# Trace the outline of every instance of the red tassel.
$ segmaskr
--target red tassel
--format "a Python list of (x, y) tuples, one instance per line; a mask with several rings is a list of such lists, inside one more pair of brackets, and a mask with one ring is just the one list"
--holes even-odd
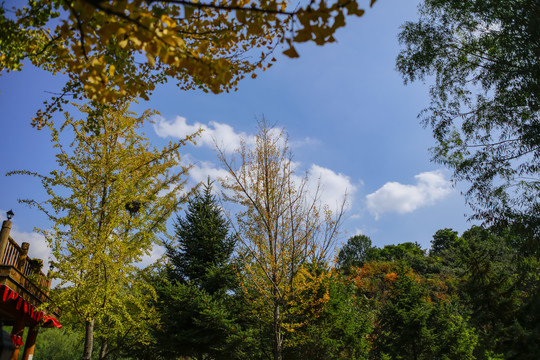
[(20, 347), (23, 344), (22, 337), (17, 335), (11, 334), (11, 338), (12, 342), (16, 347)]

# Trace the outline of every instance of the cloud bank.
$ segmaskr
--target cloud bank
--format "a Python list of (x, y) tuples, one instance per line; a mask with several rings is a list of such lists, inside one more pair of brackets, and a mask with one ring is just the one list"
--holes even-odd
[(203, 161), (204, 162), (199, 162), (193, 165), (189, 172), (190, 177), (197, 183), (202, 182), (206, 182), (207, 178), (209, 178), (212, 180), (217, 180), (221, 178), (225, 178), (229, 173), (224, 169), (215, 167), (211, 162), (207, 162)]
[[(239, 149), (243, 141), (249, 146), (255, 145), (256, 136), (241, 132), (237, 133), (231, 125), (211, 121), (208, 125), (197, 122), (188, 125), (187, 119), (178, 115), (171, 123), (162, 117), (155, 117), (154, 130), (159, 137), (168, 137), (183, 138), (203, 128), (201, 135), (196, 139), (197, 145), (213, 148), (217, 145), (223, 152), (229, 154)], [(341, 173), (337, 173), (330, 169), (314, 164), (308, 170), (309, 179), (308, 188), (308, 195), (319, 197), (322, 204), (327, 205), (333, 210), (337, 209), (343, 202), (345, 194), (347, 194), (347, 202), (345, 206), (345, 210), (349, 209), (354, 195), (357, 189), (352, 183), (349, 177)], [(213, 163), (206, 161), (195, 161), (188, 155), (189, 162), (193, 165), (189, 173), (192, 180), (196, 182), (205, 182), (208, 176), (213, 180), (227, 177), (227, 170), (217, 167)], [(316, 139), (306, 138), (299, 141), (289, 141), (290, 147), (297, 147), (317, 143)], [(281, 131), (280, 127), (269, 130), (273, 136), (278, 136)], [(299, 174), (294, 180), (299, 184), (302, 178)], [(297, 169), (301, 164), (294, 164)]]
[(366, 196), (367, 210), (377, 218), (382, 214), (392, 212), (401, 214), (410, 213), (421, 207), (429, 206), (444, 198), (450, 194), (452, 190), (452, 186), (451, 182), (445, 179), (441, 170), (421, 173), (415, 176), (416, 181), (416, 185), (406, 185), (396, 182), (388, 182), (375, 192)]
[[(344, 210), (350, 209), (352, 200), (357, 190), (356, 186), (354, 186), (349, 177), (343, 174), (334, 172), (333, 170), (313, 164), (308, 171), (307, 195), (312, 199), (317, 196), (322, 204), (328, 206), (331, 210), (335, 210), (341, 206), (344, 200), (345, 193), (347, 197)], [(229, 177), (228, 173), (225, 169), (217, 167), (212, 162), (196, 162), (190, 170), (190, 177), (196, 182), (205, 182), (209, 176), (211, 180), (225, 179)], [(303, 179), (299, 172), (292, 178), (295, 183), (300, 184)], [(218, 182), (213, 185), (222, 190)]]
[(227, 153), (233, 152), (239, 148), (243, 138), (249, 144), (255, 141), (255, 136), (248, 136), (245, 132), (236, 133), (233, 127), (227, 124), (211, 121), (208, 125), (196, 122), (192, 125), (188, 124), (186, 118), (178, 116), (172, 122), (168, 122), (165, 118), (159, 116), (155, 118), (154, 130), (159, 137), (172, 137), (182, 139), (189, 135), (191, 135), (201, 129), (203, 130), (200, 136), (196, 138), (197, 145), (213, 148), (217, 145), (221, 149)]
[[(255, 145), (256, 135), (249, 135), (244, 132), (235, 132), (234, 128), (227, 124), (211, 121), (208, 125), (198, 122), (189, 125), (185, 117), (178, 116), (172, 121), (168, 121), (159, 115), (154, 118), (155, 123), (153, 127), (156, 134), (161, 138), (172, 137), (182, 139), (189, 135), (193, 134), (201, 129), (203, 130), (199, 136), (195, 139), (198, 146), (205, 146), (211, 148), (217, 147), (225, 153), (232, 153), (239, 149), (243, 140), (249, 146)], [(293, 148), (309, 145), (318, 144), (318, 140), (308, 137), (304, 139), (289, 141), (289, 146)], [(272, 135), (277, 135), (281, 132), (281, 128), (272, 128), (270, 131)]]

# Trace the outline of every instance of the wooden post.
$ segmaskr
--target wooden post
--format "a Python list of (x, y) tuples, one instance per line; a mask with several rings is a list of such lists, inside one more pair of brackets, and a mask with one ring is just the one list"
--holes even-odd
[[(24, 334), (24, 329), (25, 325), (24, 318), (24, 314), (21, 313), (17, 319), (12, 329), (12, 330), (11, 334), (20, 336), (22, 338)], [(11, 358), (11, 360), (17, 360), (19, 354), (20, 346), (16, 346), (15, 350)]]
[(7, 247), (9, 241), (9, 237), (12, 224), (10, 220), (5, 220), (2, 225), (2, 228), (0, 234), (0, 264), (3, 264), (4, 254)]
[(47, 285), (45, 293), (46, 293), (48, 296), (50, 291), (52, 282), (52, 272), (49, 268), (47, 275), (46, 274), (47, 281)]
[(35, 348), (36, 341), (39, 329), (40, 328), (36, 325), (29, 330), (28, 336), (27, 336), (23, 354), (22, 360), (32, 360)]
[(21, 246), (21, 250), (22, 250), (21, 254), (19, 256), (17, 267), (20, 272), (24, 274), (24, 266), (25, 266), (29, 248), (30, 244), (26, 242), (23, 242)]

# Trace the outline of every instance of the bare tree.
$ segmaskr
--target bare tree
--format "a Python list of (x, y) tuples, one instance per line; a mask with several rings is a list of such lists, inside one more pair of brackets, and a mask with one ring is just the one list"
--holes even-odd
[(258, 122), (259, 129), (254, 146), (249, 147), (244, 140), (236, 156), (227, 158), (223, 150), (218, 148), (219, 157), (228, 172), (228, 176), (222, 181), (224, 188), (228, 193), (225, 198), (243, 207), (236, 215), (235, 227), (238, 233), (240, 247), (239, 252), (245, 260), (242, 275), (244, 288), (272, 326), (274, 360), (282, 360), (284, 329), (291, 329), (291, 324), (285, 324), (288, 307), (298, 300), (301, 292), (305, 293), (306, 287), (319, 283), (317, 278), (325, 276), (307, 269), (307, 265), (323, 267), (327, 264), (332, 251), (342, 217), (345, 199), (335, 213), (320, 202), (320, 186), (309, 190), (309, 177), (307, 173), (301, 176), (295, 174), (295, 166), (288, 144), (288, 137), (284, 130), (268, 127), (264, 119)]

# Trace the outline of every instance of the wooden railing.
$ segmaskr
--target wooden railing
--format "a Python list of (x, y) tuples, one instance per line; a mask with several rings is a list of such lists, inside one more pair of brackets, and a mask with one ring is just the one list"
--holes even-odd
[[(20, 247), (9, 234), (3, 233), (5, 240), (6, 234), (8, 238), (3, 247), (1, 245), (0, 248), (4, 248), (3, 255), (0, 253), (1, 260), (0, 265), (7, 265), (15, 268), (25, 277), (36, 285), (43, 291), (47, 292), (50, 289), (51, 283), (50, 279), (41, 271), (41, 265), (38, 261), (28, 258), (28, 251), (30, 244), (23, 242)], [(6, 231), (3, 227), (2, 232)]]
[(4, 256), (1, 263), (5, 265), (10, 265), (16, 267), (17, 267), (20, 255), (22, 253), (22, 249), (10, 236), (8, 239), (8, 243), (4, 253)]

